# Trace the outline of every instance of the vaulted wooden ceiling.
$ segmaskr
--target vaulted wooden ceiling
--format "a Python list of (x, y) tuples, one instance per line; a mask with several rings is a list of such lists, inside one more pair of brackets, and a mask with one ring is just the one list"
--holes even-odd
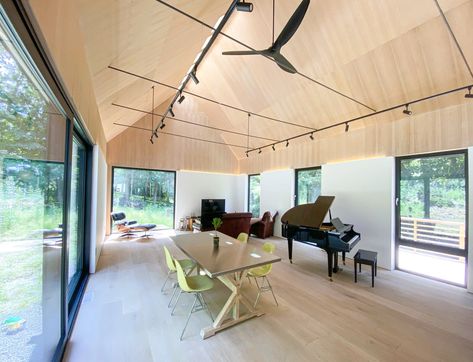
[[(295, 35), (281, 51), (299, 72), (377, 110), (472, 83), (472, 78), (441, 16), (434, 0), (330, 0), (312, 0), (303, 22)], [(111, 65), (178, 87), (211, 31), (154, 0), (135, 1), (129, 0), (79, 0), (78, 7), (98, 104), (107, 140), (127, 129), (112, 123), (133, 124), (143, 117), (142, 113), (126, 110), (112, 106), (112, 102), (150, 111), (152, 83), (109, 69)], [(219, 36), (197, 71), (200, 84), (189, 83), (186, 90), (253, 112), (314, 128), (319, 128), (372, 112), (370, 109), (299, 75), (289, 74), (279, 69), (274, 62), (259, 56), (222, 56), (222, 51), (244, 49), (230, 39)], [(266, 49), (271, 43), (272, 15), (272, 0), (255, 0), (253, 13), (234, 12), (222, 31), (256, 49)], [(190, 96), (173, 108), (177, 118), (245, 133), (248, 125), (247, 114)], [(473, 44), (469, 31), (473, 18), (473, 0), (438, 0), (468, 61), (473, 67)], [(170, 4), (213, 26), (228, 8), (230, 1), (201, 0), (197, 1), (169, 0)], [(303, 128), (284, 124), (253, 116), (250, 121), (250, 133), (279, 141), (308, 130)], [(300, 2), (294, 0), (276, 0), (276, 37)], [(418, 113), (466, 101), (461, 93), (414, 105), (413, 110)], [(246, 146), (248, 139), (244, 136), (205, 129), (204, 137), (217, 141)], [(352, 127), (363, 127), (371, 122), (389, 122), (404, 117), (401, 111), (394, 111), (358, 122)], [(176, 92), (156, 85), (155, 105), (162, 110)], [(191, 136), (196, 134), (196, 126), (171, 125), (172, 129)], [(266, 140), (251, 138), (249, 147), (257, 147), (270, 143)], [(231, 147), (237, 158), (244, 157), (244, 149)], [(335, 129), (325, 133), (343, 132)], [(148, 136), (142, 136), (147, 143)]]

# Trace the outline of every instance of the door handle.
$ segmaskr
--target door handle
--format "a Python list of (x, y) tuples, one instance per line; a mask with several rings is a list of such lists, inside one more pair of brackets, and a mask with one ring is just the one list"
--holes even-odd
[(398, 207), (399, 205), (399, 199), (397, 196), (395, 199), (395, 206)]

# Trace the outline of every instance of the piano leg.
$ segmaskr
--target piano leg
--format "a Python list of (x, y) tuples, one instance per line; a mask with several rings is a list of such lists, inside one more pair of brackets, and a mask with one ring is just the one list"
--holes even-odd
[(325, 250), (327, 251), (328, 263), (328, 272), (329, 280), (332, 281), (333, 281), (332, 276), (333, 257), (333, 253), (329, 250)]
[(346, 252), (342, 252), (342, 257), (343, 265), (346, 265), (345, 258), (346, 260), (345, 256), (346, 258)]
[(338, 266), (338, 252), (336, 251), (334, 252), (333, 253), (333, 261), (334, 259), (333, 266), (333, 272), (336, 273), (340, 270)]
[(288, 243), (288, 251), (290, 263), (292, 264), (292, 256), (293, 240), (289, 238), (287, 239)]

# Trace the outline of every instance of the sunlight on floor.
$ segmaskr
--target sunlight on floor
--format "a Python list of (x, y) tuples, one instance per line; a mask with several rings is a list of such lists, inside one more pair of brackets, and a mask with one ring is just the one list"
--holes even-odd
[(399, 248), (398, 265), (399, 269), (419, 274), (457, 284), (461, 285), (465, 285), (465, 260), (463, 257), (459, 257), (417, 249), (400, 246)]

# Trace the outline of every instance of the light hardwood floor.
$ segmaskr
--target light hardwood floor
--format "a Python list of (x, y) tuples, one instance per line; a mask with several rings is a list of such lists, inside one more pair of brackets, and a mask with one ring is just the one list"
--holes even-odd
[[(175, 316), (171, 316), (167, 306), (171, 293), (161, 294), (160, 289), (166, 274), (162, 246), (167, 244), (176, 255), (182, 255), (163, 231), (149, 239), (109, 240), (104, 246), (96, 274), (91, 275), (78, 317), (65, 354), (64, 361), (322, 361), (473, 361), (473, 296), (463, 289), (428, 280), (397, 271), (391, 272), (380, 269), (373, 290), (370, 286), (369, 268), (364, 268), (357, 284), (353, 283), (352, 262), (348, 261), (344, 271), (336, 275), (332, 283), (327, 280), (325, 255), (321, 250), (298, 243), (294, 245), (294, 264), (288, 263), (286, 240), (271, 237), (283, 261), (275, 264), (270, 278), (279, 302), (277, 308), (269, 292), (264, 294), (259, 306), (266, 310), (266, 314), (224, 331), (204, 341), (199, 336), (200, 329), (211, 322), (206, 312), (198, 312), (192, 316), (183, 341), (179, 342), (179, 335), (185, 321), (191, 297), (182, 298)], [(207, 294), (207, 300), (214, 316), (228, 296), (229, 290), (217, 281), (215, 289)], [(243, 289), (252, 300), (257, 293), (248, 283)], [(249, 242), (258, 247), (262, 244), (262, 240), (251, 238)]]

